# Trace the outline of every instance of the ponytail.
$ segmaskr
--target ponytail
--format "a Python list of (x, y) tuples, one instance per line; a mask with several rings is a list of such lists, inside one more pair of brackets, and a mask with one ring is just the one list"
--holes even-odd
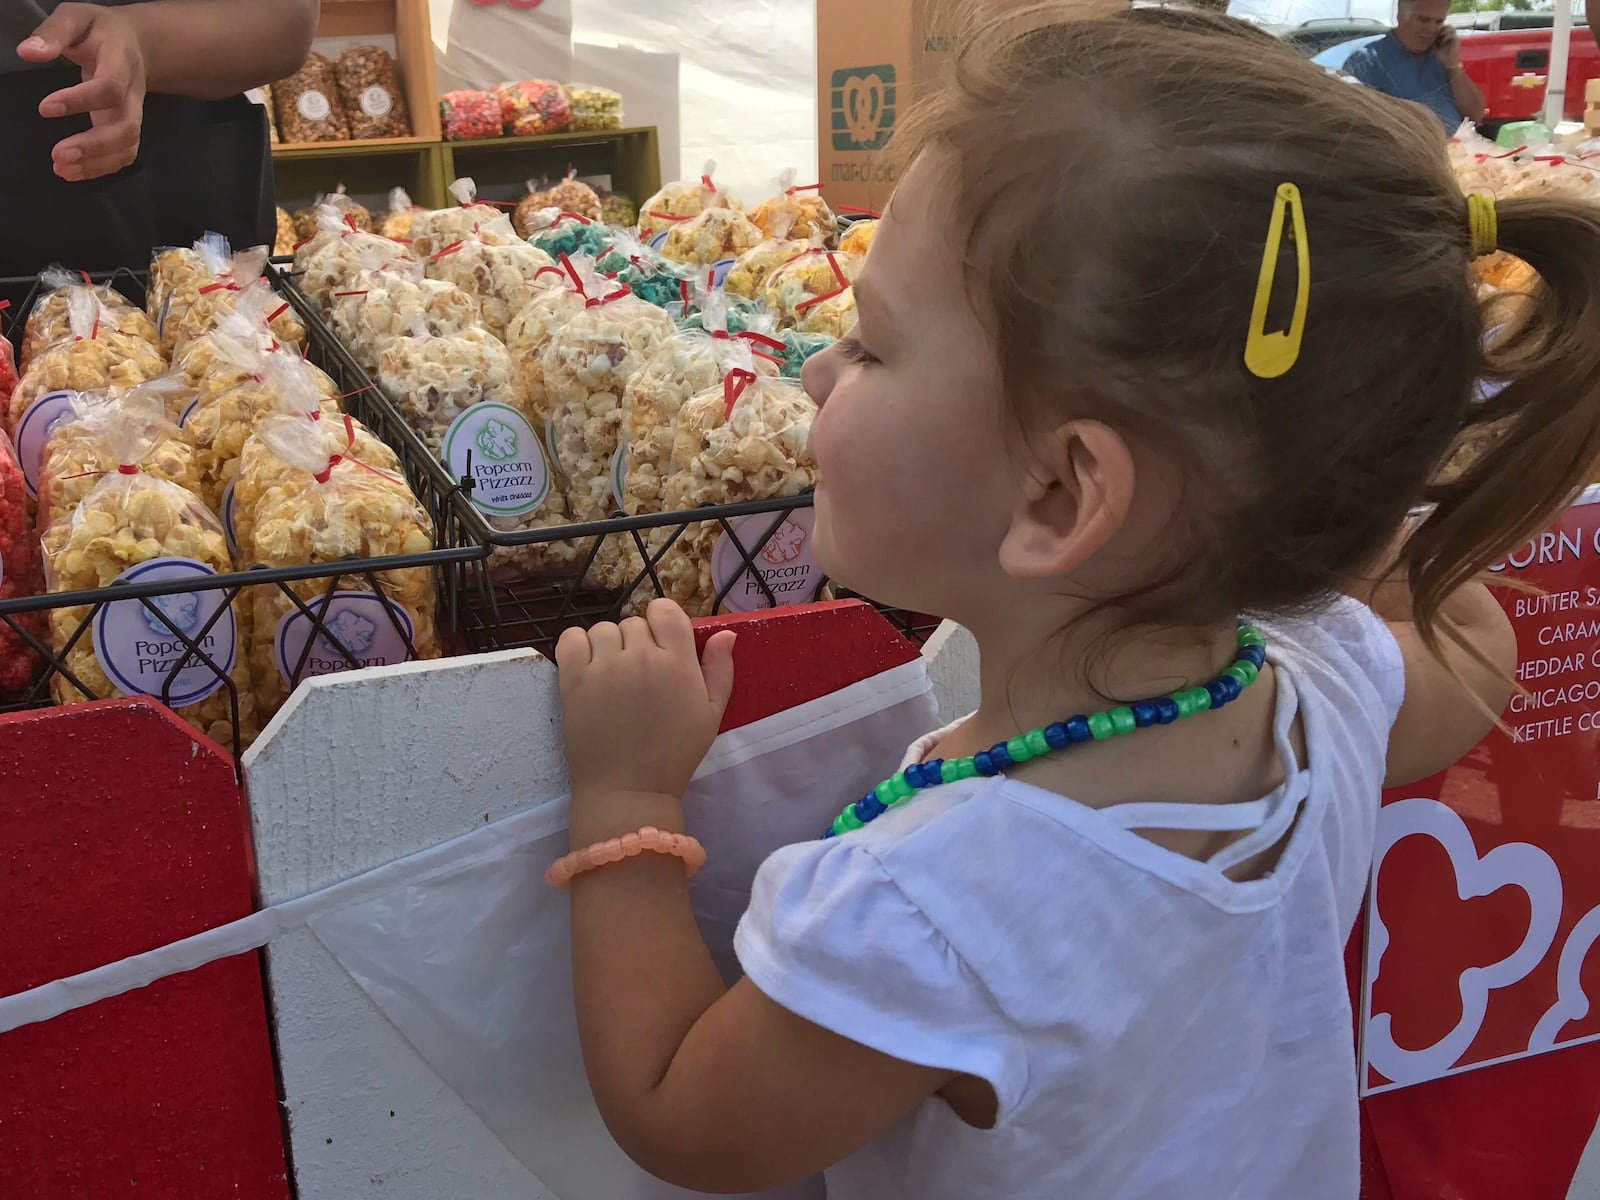
[(1532, 266), (1540, 280), (1506, 320), (1480, 362), (1480, 375), (1505, 384), (1497, 394), (1473, 404), (1457, 446), (1478, 455), (1462, 469), (1431, 484), (1425, 495), (1432, 509), (1411, 534), (1402, 553), (1418, 632), (1428, 649), (1439, 652), (1439, 614), (1447, 598), (1515, 546), (1547, 525), (1592, 478), (1600, 450), (1600, 206), (1571, 199), (1508, 199), (1498, 206), (1499, 247)]

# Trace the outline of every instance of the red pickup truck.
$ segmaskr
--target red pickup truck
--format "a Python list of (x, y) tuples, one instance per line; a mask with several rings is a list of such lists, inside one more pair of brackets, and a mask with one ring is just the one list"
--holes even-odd
[[(1468, 76), (1484, 90), (1488, 110), (1485, 123), (1500, 123), (1538, 118), (1544, 106), (1549, 71), (1552, 36), (1550, 29), (1463, 31), (1461, 35), (1461, 60)], [(1600, 77), (1600, 48), (1586, 25), (1571, 30), (1564, 110), (1566, 119), (1582, 121), (1585, 107), (1585, 87), (1588, 80)]]

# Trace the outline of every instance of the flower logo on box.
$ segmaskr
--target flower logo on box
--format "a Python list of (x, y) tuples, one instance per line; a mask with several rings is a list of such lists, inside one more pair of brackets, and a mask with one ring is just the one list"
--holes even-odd
[(896, 116), (896, 72), (892, 64), (837, 69), (832, 75), (832, 147), (837, 152), (878, 151), (886, 146), (894, 128)]

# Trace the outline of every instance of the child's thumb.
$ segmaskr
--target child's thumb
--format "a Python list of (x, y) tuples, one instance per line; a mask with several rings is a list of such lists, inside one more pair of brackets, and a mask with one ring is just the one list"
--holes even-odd
[(737, 636), (732, 630), (723, 630), (715, 634), (708, 640), (701, 657), (701, 665), (709, 699), (719, 713), (725, 710), (732, 693), (734, 681), (734, 649)]

